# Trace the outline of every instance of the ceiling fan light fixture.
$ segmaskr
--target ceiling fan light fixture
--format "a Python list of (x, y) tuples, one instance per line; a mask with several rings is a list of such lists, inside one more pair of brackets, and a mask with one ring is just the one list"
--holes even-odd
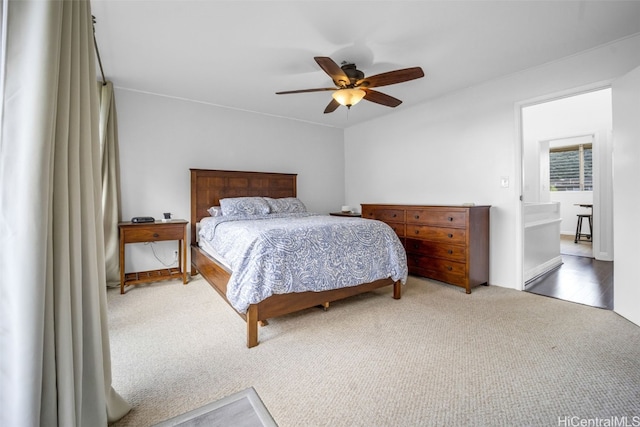
[(333, 92), (332, 97), (340, 104), (349, 108), (362, 100), (366, 94), (366, 92), (360, 89), (352, 88), (347, 88), (345, 89), (340, 89)]

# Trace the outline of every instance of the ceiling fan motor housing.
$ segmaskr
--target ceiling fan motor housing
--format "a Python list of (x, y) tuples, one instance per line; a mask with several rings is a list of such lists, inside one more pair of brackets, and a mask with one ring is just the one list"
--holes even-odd
[(341, 68), (350, 80), (350, 84), (351, 86), (355, 85), (357, 81), (364, 79), (364, 73), (356, 68), (356, 64), (343, 63)]

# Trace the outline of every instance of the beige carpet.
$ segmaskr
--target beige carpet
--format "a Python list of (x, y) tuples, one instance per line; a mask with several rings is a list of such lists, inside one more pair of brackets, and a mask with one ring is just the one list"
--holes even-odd
[(245, 346), (245, 324), (199, 276), (185, 286), (175, 280), (132, 288), (123, 296), (115, 289), (108, 292), (114, 388), (133, 406), (133, 411), (114, 426), (148, 426), (253, 386), (279, 426), (487, 426), (506, 425), (557, 426), (563, 420), (585, 420), (603, 418), (640, 417), (640, 328), (613, 312), (494, 286), (476, 288), (468, 296), (460, 288), (411, 277), (400, 301), (393, 300), (389, 288), (333, 304), (327, 313), (317, 308), (273, 320), (260, 330), (260, 346), (248, 350)]

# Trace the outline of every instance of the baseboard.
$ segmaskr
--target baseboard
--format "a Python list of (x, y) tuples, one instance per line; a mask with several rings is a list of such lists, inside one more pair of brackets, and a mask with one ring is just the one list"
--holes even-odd
[(545, 274), (562, 265), (563, 263), (561, 255), (559, 255), (525, 272), (524, 274), (525, 288), (527, 285), (527, 283)]

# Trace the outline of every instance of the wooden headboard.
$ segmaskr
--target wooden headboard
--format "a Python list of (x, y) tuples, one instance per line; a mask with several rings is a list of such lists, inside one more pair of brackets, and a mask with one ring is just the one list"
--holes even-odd
[(297, 197), (297, 174), (214, 170), (190, 169), (191, 175), (191, 240), (192, 244), (196, 242), (196, 224), (204, 217), (209, 216), (207, 209), (213, 206), (219, 206), (219, 199), (233, 197), (260, 196), (276, 198)]

